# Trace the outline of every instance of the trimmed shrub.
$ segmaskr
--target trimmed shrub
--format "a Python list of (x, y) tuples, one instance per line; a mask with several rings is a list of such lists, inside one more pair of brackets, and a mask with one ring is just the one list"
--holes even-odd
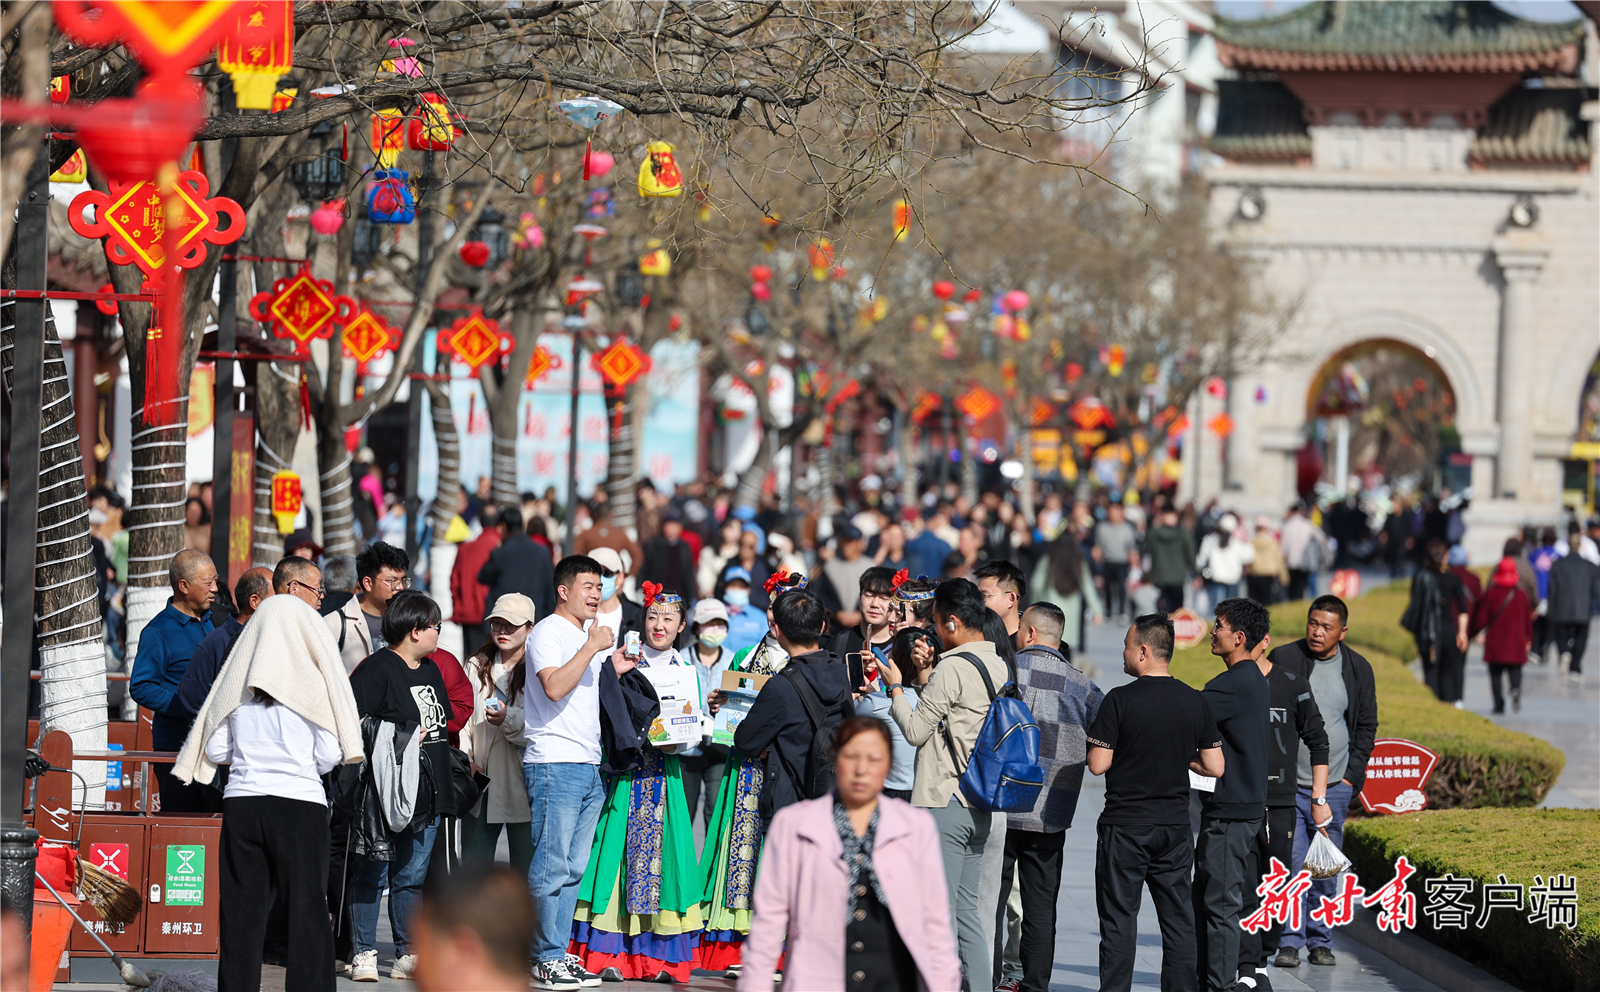
[[(1438, 701), (1428, 687), (1415, 678), (1402, 660), (1416, 656), (1411, 637), (1398, 623), (1409, 596), (1408, 586), (1399, 583), (1374, 590), (1349, 602), (1350, 619), (1346, 642), (1372, 663), (1378, 697), (1379, 737), (1396, 737), (1416, 741), (1441, 756), (1426, 787), (1430, 808), (1537, 806), (1559, 777), (1566, 761), (1563, 753), (1548, 742), (1499, 726), (1484, 717)], [(1203, 645), (1175, 653), (1171, 673), (1198, 688), (1222, 670), (1222, 663)], [(1280, 604), (1272, 609), (1274, 644), (1288, 643), (1303, 636), (1307, 601)]]
[[(1407, 888), (1416, 895), (1418, 932), (1439, 945), (1530, 992), (1593, 992), (1600, 989), (1600, 810), (1475, 809), (1431, 811), (1350, 821), (1345, 828), (1343, 849), (1369, 893), (1392, 878), (1394, 861), (1403, 854), (1417, 870)], [(1508, 882), (1532, 885), (1537, 874), (1549, 882), (1554, 874), (1565, 873), (1577, 880), (1576, 928), (1552, 928), (1528, 920), (1529, 913), (1497, 908), (1482, 929), (1433, 928), (1424, 908), (1429, 904), (1425, 881), (1448, 873), (1477, 881), (1470, 903), (1482, 907), (1484, 883), (1496, 883), (1502, 873)]]

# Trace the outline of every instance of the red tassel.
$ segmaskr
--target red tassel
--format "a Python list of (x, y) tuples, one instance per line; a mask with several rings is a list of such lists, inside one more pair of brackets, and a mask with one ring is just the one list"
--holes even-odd
[(592, 138), (586, 140), (586, 148), (583, 160), (583, 177), (584, 181), (588, 181), (591, 177)]
[(312, 413), (307, 376), (302, 372), (299, 382), (300, 400), (302, 429), (309, 430), (312, 426)]
[(647, 310), (651, 302), (651, 296), (648, 294), (642, 294), (639, 305), (639, 309), (642, 311)]
[(349, 156), (348, 131), (349, 133), (348, 120), (343, 124), (343, 131), (341, 145), (341, 161), (348, 162)]

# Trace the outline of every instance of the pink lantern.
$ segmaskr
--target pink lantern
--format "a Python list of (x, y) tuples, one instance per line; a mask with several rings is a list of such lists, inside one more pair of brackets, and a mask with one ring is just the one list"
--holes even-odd
[(772, 291), (770, 285), (764, 282), (756, 282), (751, 285), (750, 290), (752, 296), (759, 301), (765, 302), (771, 299), (772, 295)]
[(325, 236), (333, 236), (341, 229), (344, 219), (344, 203), (342, 199), (324, 202), (319, 208), (311, 212), (309, 219), (310, 226), (318, 234)]
[(1006, 293), (1002, 299), (1002, 304), (1004, 308), (1014, 313), (1024, 310), (1029, 306), (1030, 298), (1026, 292), (1019, 290), (1014, 290)]
[(615, 159), (610, 153), (602, 151), (590, 151), (589, 156), (589, 170), (590, 178), (600, 178), (604, 176), (614, 167)]

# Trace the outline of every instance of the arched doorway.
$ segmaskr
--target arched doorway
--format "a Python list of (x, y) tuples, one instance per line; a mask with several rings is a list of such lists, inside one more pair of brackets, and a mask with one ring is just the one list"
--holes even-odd
[(1308, 448), (1321, 456), (1320, 480), (1341, 491), (1350, 475), (1360, 478), (1364, 487), (1386, 484), (1397, 491), (1434, 492), (1447, 488), (1457, 492), (1471, 484), (1471, 459), (1462, 453), (1456, 424), (1456, 398), (1449, 380), (1436, 361), (1419, 349), (1398, 340), (1380, 338), (1363, 341), (1338, 352), (1325, 361), (1312, 380), (1307, 397)]

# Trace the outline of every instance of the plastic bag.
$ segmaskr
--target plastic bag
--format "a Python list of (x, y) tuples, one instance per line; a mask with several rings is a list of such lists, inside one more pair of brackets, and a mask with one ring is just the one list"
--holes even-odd
[(1352, 863), (1322, 831), (1316, 831), (1313, 836), (1304, 860), (1304, 866), (1314, 879), (1332, 879), (1349, 868)]

